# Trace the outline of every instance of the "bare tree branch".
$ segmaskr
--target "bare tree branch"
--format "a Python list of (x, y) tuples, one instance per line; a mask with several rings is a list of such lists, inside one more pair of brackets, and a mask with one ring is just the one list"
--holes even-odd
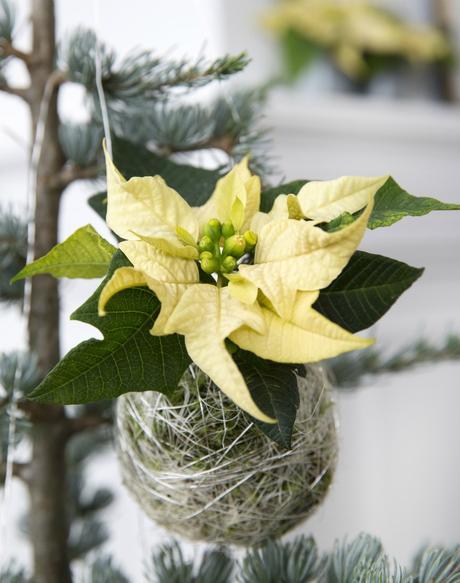
[(160, 155), (164, 156), (168, 156), (175, 153), (181, 153), (190, 152), (207, 149), (218, 149), (229, 155), (232, 153), (237, 141), (232, 135), (224, 135), (219, 137), (214, 137), (208, 140), (194, 144), (191, 146), (179, 147), (167, 145), (160, 147), (159, 150)]
[(10, 42), (5, 39), (0, 39), (0, 49), (2, 56), (7, 57), (13, 57), (18, 59), (22, 61), (28, 66), (33, 60), (33, 54), (22, 51), (13, 46)]
[(96, 165), (85, 167), (78, 166), (73, 164), (67, 164), (62, 169), (51, 181), (50, 186), (64, 189), (72, 183), (77, 180), (94, 179), (101, 175), (101, 166)]
[(235, 146), (236, 142), (235, 138), (229, 135), (225, 135), (211, 140), (203, 147), (208, 148), (214, 148), (219, 149), (230, 155)]

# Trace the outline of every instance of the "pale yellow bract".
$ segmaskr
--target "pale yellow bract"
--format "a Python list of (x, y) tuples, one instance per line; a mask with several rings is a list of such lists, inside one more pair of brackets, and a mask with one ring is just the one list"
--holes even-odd
[[(262, 412), (253, 400), (243, 377), (226, 346), (226, 338), (265, 359), (286, 363), (310, 363), (368, 346), (372, 341), (354, 335), (325, 318), (312, 307), (320, 292), (341, 273), (362, 239), (373, 205), (374, 195), (388, 177), (371, 178), (347, 177), (332, 181), (307, 183), (296, 197), (288, 193), (279, 197), (270, 213), (260, 213), (260, 178), (251, 174), (246, 158), (218, 181), (214, 192), (206, 204), (200, 207), (192, 207), (159, 176), (124, 179), (106, 153), (108, 196), (107, 224), (123, 240), (119, 247), (134, 266), (118, 268), (106, 285), (99, 299), (99, 313), (104, 316), (107, 303), (114, 294), (130, 287), (145, 285), (155, 292), (161, 303), (161, 311), (151, 330), (152, 335), (182, 334), (191, 359), (239, 406), (255, 418), (270, 423), (276, 422)], [(242, 264), (233, 272), (219, 278), (215, 285), (200, 282), (198, 242), (204, 227), (213, 217), (222, 222), (231, 221), (237, 233), (250, 227), (259, 234), (251, 264)], [(329, 233), (319, 228), (318, 223), (327, 222), (346, 212), (354, 213), (361, 212), (354, 222), (338, 231)]]

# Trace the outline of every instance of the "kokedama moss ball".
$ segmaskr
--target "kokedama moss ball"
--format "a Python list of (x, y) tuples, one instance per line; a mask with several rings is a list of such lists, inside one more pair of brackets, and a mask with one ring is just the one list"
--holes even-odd
[(117, 418), (117, 441), (124, 482), (145, 512), (157, 523), (172, 532), (193, 540), (249, 546), (256, 545), (269, 537), (278, 537), (308, 517), (323, 500), (329, 487), (336, 462), (337, 444), (334, 410), (326, 375), (320, 366), (305, 366), (305, 374), (298, 378), (300, 405), (294, 429), (291, 451), (281, 448), (262, 433), (245, 413), (224, 396), (203, 373), (193, 366), (184, 376), (177, 394), (170, 400), (155, 392), (131, 393), (118, 399)]

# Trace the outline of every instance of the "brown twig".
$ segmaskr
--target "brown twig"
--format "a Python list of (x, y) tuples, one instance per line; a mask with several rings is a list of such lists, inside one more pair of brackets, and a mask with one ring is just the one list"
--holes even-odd
[(188, 147), (178, 147), (167, 145), (165, 145), (159, 148), (160, 155), (167, 156), (176, 153), (183, 153), (196, 151), (206, 149), (218, 149), (229, 155), (231, 155), (237, 140), (232, 135), (222, 135), (224, 136), (215, 137)]
[(76, 180), (94, 179), (101, 175), (102, 168), (98, 165), (94, 165), (86, 167), (82, 167), (74, 164), (66, 164), (56, 176), (51, 181), (50, 186), (53, 188), (57, 187), (58, 188), (64, 189)]
[(18, 49), (11, 43), (5, 39), (0, 39), (0, 49), (4, 57), (13, 57), (23, 61), (26, 65), (30, 65), (33, 61), (33, 54), (25, 52)]
[(224, 135), (213, 139), (208, 142), (208, 148), (212, 148), (219, 149), (225, 152), (230, 155), (236, 144), (236, 138), (230, 135)]

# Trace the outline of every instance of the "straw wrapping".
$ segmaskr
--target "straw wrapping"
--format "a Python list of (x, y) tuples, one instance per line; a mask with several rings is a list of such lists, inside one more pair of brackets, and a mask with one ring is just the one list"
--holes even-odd
[(305, 366), (305, 374), (298, 377), (300, 404), (293, 432), (292, 449), (284, 450), (268, 438), (253, 424), (248, 416), (222, 394), (218, 388), (193, 364), (184, 376), (178, 389), (171, 399), (154, 392), (130, 393), (119, 398), (117, 408), (117, 443), (124, 483), (143, 509), (156, 523), (170, 531), (192, 540), (203, 540), (215, 543), (251, 546), (259, 544), (268, 538), (278, 537), (308, 517), (323, 500), (330, 485), (337, 457), (337, 441), (334, 409), (326, 374), (320, 366)]

